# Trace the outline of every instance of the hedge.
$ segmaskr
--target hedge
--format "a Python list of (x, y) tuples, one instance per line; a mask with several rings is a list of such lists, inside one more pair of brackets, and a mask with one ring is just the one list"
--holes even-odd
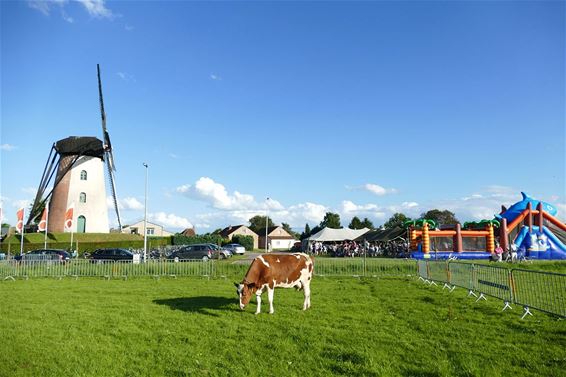
[(226, 240), (219, 235), (209, 235), (211, 234), (204, 235), (186, 236), (179, 234), (175, 234), (177, 235), (172, 236), (172, 245), (183, 245), (198, 244), (209, 243), (213, 244), (220, 245)]
[(243, 246), (246, 250), (251, 251), (254, 249), (254, 240), (252, 236), (244, 235), (234, 235), (231, 241), (227, 242), (228, 243), (237, 243)]
[[(99, 248), (115, 248), (138, 249), (143, 249), (144, 243), (143, 239), (141, 240), (133, 240), (89, 242), (73, 241), (73, 248), (77, 248), (79, 255), (83, 255), (86, 252), (91, 252)], [(3, 242), (0, 247), (1, 252), (13, 255), (18, 255), (20, 252), (20, 242), (13, 242), (11, 240), (8, 242)], [(148, 249), (164, 246), (171, 245), (171, 237), (148, 237)], [(70, 250), (71, 248), (70, 242), (48, 241), (47, 244), (47, 248)], [(37, 249), (40, 249), (44, 247), (44, 242), (39, 243), (35, 242), (25, 242), (24, 238), (23, 250), (25, 252)]]

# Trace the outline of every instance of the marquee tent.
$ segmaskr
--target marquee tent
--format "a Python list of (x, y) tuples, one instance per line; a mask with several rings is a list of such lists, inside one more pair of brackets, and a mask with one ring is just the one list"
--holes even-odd
[(355, 239), (357, 241), (361, 241), (366, 240), (369, 242), (380, 241), (385, 242), (405, 238), (407, 233), (406, 229), (399, 227), (395, 227), (388, 229), (383, 229), (375, 230), (367, 232)]
[(347, 228), (335, 229), (326, 227), (321, 230), (315, 234), (310, 236), (307, 240), (310, 242), (320, 241), (318, 242), (353, 240), (361, 236), (370, 230), (366, 228), (356, 230)]

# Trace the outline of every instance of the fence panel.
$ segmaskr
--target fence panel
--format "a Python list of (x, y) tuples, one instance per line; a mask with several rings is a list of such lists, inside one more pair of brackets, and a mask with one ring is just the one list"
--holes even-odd
[(428, 265), (426, 260), (420, 259), (421, 260), (417, 260), (417, 275), (421, 278), (426, 280), (427, 279), (428, 279)]
[(427, 261), (428, 265), (428, 279), (434, 281), (445, 283), (448, 283), (449, 280), (448, 275), (448, 265), (446, 261)]
[(314, 275), (323, 276), (391, 276), (400, 277), (409, 275), (414, 276), (416, 271), (416, 266), (414, 261), (401, 259), (394, 260), (361, 258), (316, 258), (314, 264)]
[(566, 274), (555, 273), (520, 269), (512, 269), (511, 273), (514, 286), (514, 303), (564, 317), (566, 317)]
[(448, 265), (448, 270), (449, 284), (470, 290), (474, 289), (473, 281), (474, 265), (470, 263), (452, 262), (451, 260)]
[(510, 280), (510, 270), (506, 268), (493, 266), (481, 265), (476, 264), (474, 267), (475, 272), (473, 275), (473, 285), (474, 289), (482, 293), (505, 301), (506, 302), (512, 302), (513, 297)]

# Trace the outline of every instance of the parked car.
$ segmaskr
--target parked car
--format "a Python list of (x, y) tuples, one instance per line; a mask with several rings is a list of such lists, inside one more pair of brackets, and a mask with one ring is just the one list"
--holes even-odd
[(136, 255), (130, 251), (126, 249), (118, 248), (104, 248), (102, 249), (97, 249), (89, 256), (90, 260), (94, 263), (96, 262), (101, 263), (105, 261), (134, 261)]
[(14, 259), (18, 261), (58, 261), (64, 263), (70, 261), (71, 257), (69, 253), (64, 250), (56, 249), (38, 249), (25, 253), (27, 254), (15, 256)]
[(208, 244), (212, 247), (213, 251), (213, 257), (214, 259), (218, 259), (218, 255), (220, 252), (220, 259), (224, 259), (228, 258), (232, 256), (232, 252), (228, 249), (224, 247), (219, 247), (218, 245), (214, 244)]
[(237, 254), (241, 255), (245, 254), (245, 249), (242, 245), (235, 243), (231, 243), (233, 244), (228, 244), (224, 246), (224, 248), (230, 250), (233, 254)]
[(225, 259), (230, 257), (231, 255), (229, 251), (221, 248), (214, 244), (195, 244), (182, 247), (171, 254), (166, 258), (171, 259), (176, 261), (192, 259), (200, 259), (204, 260), (213, 259)]

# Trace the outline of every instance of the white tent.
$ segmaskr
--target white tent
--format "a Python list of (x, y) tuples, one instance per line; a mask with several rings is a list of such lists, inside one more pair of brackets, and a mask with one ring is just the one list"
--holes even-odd
[(347, 228), (339, 229), (335, 229), (326, 227), (321, 230), (315, 234), (310, 236), (308, 239), (309, 242), (319, 241), (321, 242), (332, 241), (336, 241), (353, 240), (369, 231), (370, 229), (366, 228), (355, 230)]

